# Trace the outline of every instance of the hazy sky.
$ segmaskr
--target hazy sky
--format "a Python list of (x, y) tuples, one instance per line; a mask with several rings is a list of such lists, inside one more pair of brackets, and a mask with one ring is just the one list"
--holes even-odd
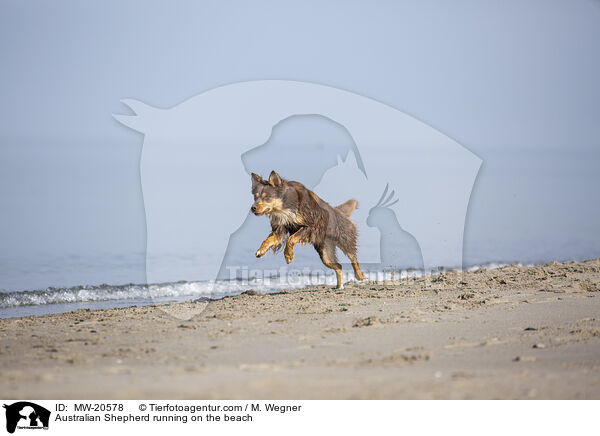
[[(102, 273), (93, 273), (98, 253), (131, 259), (114, 265), (105, 281), (142, 280), (142, 257), (135, 254), (144, 251), (145, 229), (138, 165), (142, 136), (117, 123), (110, 114), (128, 112), (118, 101), (125, 97), (137, 98), (158, 107), (171, 107), (201, 92), (223, 84), (256, 79), (290, 79), (330, 85), (370, 97), (413, 115), (464, 145), (485, 160), (473, 194), (465, 234), (465, 262), (482, 261), (489, 252), (502, 261), (600, 256), (600, 233), (597, 229), (600, 143), (600, 1), (458, 1), (454, 2), (344, 1), (221, 1), (158, 2), (0, 1), (0, 260), (0, 280), (18, 265), (34, 265), (38, 272), (49, 259), (64, 256), (88, 260), (89, 281), (101, 281)], [(15, 281), (0, 281), (0, 289), (15, 285)], [(49, 284), (70, 281), (68, 275)]]

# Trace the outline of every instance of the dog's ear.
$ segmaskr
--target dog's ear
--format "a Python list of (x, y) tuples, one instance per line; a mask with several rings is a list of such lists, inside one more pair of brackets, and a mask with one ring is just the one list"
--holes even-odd
[(275, 187), (278, 187), (282, 185), (284, 183), (283, 182), (280, 176), (274, 171), (273, 170), (270, 174), (269, 179), (269, 184)]
[(251, 174), (252, 185), (252, 189), (254, 189), (257, 185), (261, 184), (265, 184), (268, 183), (264, 181), (261, 176), (258, 175), (254, 173)]

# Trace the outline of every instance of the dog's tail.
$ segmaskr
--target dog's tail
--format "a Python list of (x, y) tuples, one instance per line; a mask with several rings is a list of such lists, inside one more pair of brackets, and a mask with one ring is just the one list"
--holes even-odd
[(350, 217), (354, 211), (358, 208), (358, 203), (355, 199), (351, 199), (342, 204), (337, 206), (336, 209), (340, 211), (344, 216)]

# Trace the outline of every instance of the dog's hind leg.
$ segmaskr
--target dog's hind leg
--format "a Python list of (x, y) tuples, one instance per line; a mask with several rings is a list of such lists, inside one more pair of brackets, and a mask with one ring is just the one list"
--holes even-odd
[(357, 257), (357, 232), (355, 224), (350, 222), (348, 219), (344, 225), (344, 231), (339, 234), (336, 244), (349, 259), (350, 260), (357, 280), (364, 280), (365, 278), (360, 269)]
[(336, 274), (337, 283), (336, 288), (341, 290), (342, 286), (342, 268), (337, 260), (335, 243), (332, 241), (326, 241), (323, 245), (315, 246), (315, 250), (316, 249), (324, 265), (331, 269), (335, 270)]
[(356, 279), (360, 281), (365, 279), (365, 277), (362, 272), (361, 272), (356, 253), (356, 251), (353, 252), (342, 249), (344, 253), (349, 259), (353, 268), (355, 276)]
[(347, 255), (351, 262), (354, 272), (356, 279), (360, 281), (365, 279), (365, 277), (361, 271), (359, 265), (356, 254), (352, 254), (348, 255), (347, 253)]

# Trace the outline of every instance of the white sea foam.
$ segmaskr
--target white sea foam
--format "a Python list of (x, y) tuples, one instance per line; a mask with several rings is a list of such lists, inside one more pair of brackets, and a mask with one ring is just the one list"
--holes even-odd
[[(117, 302), (126, 300), (132, 304), (137, 302), (160, 301), (179, 301), (200, 298), (214, 299), (230, 295), (235, 295), (250, 289), (254, 289), (263, 292), (272, 292), (285, 289), (296, 289), (308, 286), (325, 285), (335, 285), (335, 275), (331, 272), (317, 271), (311, 274), (301, 273), (255, 278), (233, 280), (180, 282), (152, 284), (102, 285), (77, 286), (65, 288), (56, 288), (50, 287), (43, 290), (35, 290), (4, 292), (0, 292), (0, 309), (4, 309), (25, 306), (113, 301)], [(365, 272), (366, 278), (372, 281), (394, 280), (424, 275), (419, 271), (405, 271), (377, 271)], [(488, 263), (488, 264), (472, 266), (464, 269), (470, 271), (480, 269), (494, 269), (507, 265), (500, 263)], [(344, 282), (355, 279), (352, 274), (345, 273)]]

